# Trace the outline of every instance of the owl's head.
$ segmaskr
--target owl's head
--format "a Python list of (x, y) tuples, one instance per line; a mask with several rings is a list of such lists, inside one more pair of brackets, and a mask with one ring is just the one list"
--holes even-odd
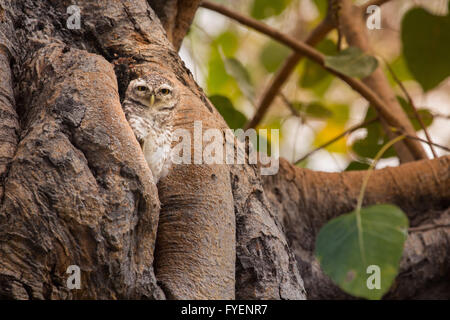
[(178, 99), (178, 94), (172, 82), (162, 76), (156, 75), (138, 78), (130, 82), (127, 91), (127, 96), (132, 99), (153, 111), (170, 111), (175, 107)]

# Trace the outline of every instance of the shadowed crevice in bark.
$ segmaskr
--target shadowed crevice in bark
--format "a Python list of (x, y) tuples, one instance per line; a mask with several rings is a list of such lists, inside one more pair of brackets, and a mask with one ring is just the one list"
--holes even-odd
[(298, 271), (297, 263), (290, 249), (277, 217), (273, 215), (269, 202), (265, 196), (260, 177), (255, 166), (245, 165), (233, 165), (231, 171), (231, 179), (235, 205), (237, 234), (236, 299), (307, 299), (302, 279)]
[[(247, 165), (176, 165), (169, 176), (159, 184), (160, 213), (158, 193), (137, 142), (121, 110), (119, 93), (123, 93), (130, 79), (149, 73), (159, 73), (170, 79), (181, 91), (181, 100), (176, 114), (175, 127), (191, 130), (195, 120), (201, 120), (204, 128), (227, 128), (225, 122), (196, 83), (174, 49), (178, 37), (187, 31), (186, 25), (176, 22), (190, 4), (182, 0), (166, 2), (165, 12), (175, 5), (176, 18), (170, 19), (174, 36), (171, 44), (158, 18), (145, 0), (97, 1), (77, 1), (82, 13), (82, 29), (69, 31), (65, 26), (69, 1), (0, 1), (6, 23), (0, 23), (0, 113), (0, 179), (4, 192), (0, 212), (0, 298), (34, 299), (108, 298), (192, 299), (305, 299), (302, 275), (310, 298), (337, 298), (345, 296), (322, 274), (312, 255), (315, 235), (321, 226), (331, 218), (353, 209), (363, 173), (325, 174), (296, 169), (282, 159), (279, 174), (261, 180), (256, 167)], [(400, 205), (409, 215), (415, 228), (448, 220), (448, 157), (391, 169), (374, 173), (373, 181), (381, 181), (369, 187), (365, 204), (381, 201)], [(439, 283), (448, 278), (448, 229), (411, 231), (398, 280), (388, 298), (421, 297), (426, 294), (442, 297), (448, 287)], [(65, 269), (72, 264), (79, 265), (82, 273), (81, 290), (67, 290)], [(185, 22), (194, 15), (186, 11)]]
[[(115, 83), (115, 76), (111, 65), (101, 57), (57, 44), (48, 43), (23, 64), (24, 71), (19, 91), (25, 98), (23, 124), (24, 130), (5, 183), (5, 194), (0, 217), (0, 237), (3, 241), (0, 250), (0, 271), (3, 283), (1, 296), (11, 295), (21, 299), (110, 298), (164, 298), (154, 278), (152, 266), (159, 207), (155, 186), (151, 182), (151, 174), (142, 156), (127, 160), (128, 153), (138, 153), (139, 148), (122, 112)], [(71, 291), (66, 286), (66, 270), (69, 265), (78, 265), (81, 270), (81, 289)]]
[(147, 0), (159, 18), (166, 32), (168, 40), (169, 40), (177, 51), (180, 49), (183, 39), (187, 33), (197, 10), (202, 0)]

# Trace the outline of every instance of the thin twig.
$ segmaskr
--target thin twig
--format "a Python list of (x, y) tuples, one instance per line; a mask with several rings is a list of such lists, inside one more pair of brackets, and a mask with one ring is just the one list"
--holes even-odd
[[(252, 118), (246, 125), (245, 128), (255, 128), (261, 121), (283, 85), (292, 73), (296, 66), (304, 56), (298, 52), (294, 51), (286, 60), (282, 67), (277, 72), (263, 93), (256, 108), (256, 112)], [(333, 26), (329, 19), (324, 19), (310, 34), (304, 43), (314, 46), (327, 36), (326, 35), (333, 29)]]
[(292, 37), (277, 30), (261, 22), (254, 19), (241, 14), (226, 7), (209, 1), (203, 1), (201, 5), (203, 7), (215, 11), (236, 21), (246, 26), (254, 29), (288, 46), (302, 54), (319, 63), (323, 62), (323, 55), (319, 52), (308, 45), (300, 41), (298, 41)]
[(300, 163), (302, 161), (309, 157), (309, 156), (317, 151), (327, 147), (328, 146), (339, 140), (348, 134), (353, 132), (359, 129), (369, 125), (373, 123), (378, 120), (378, 117), (375, 117), (355, 126), (351, 127), (337, 136), (321, 145), (313, 150), (309, 152), (301, 158), (296, 161), (295, 163), (296, 165)]
[(435, 118), (439, 118), (447, 120), (450, 120), (450, 115), (447, 115), (431, 111), (432, 112), (430, 112), (434, 119)]
[[(312, 132), (316, 135), (318, 135), (316, 131), (312, 126), (307, 123), (307, 121), (306, 117), (301, 114), (286, 97), (281, 91), (279, 94), (282, 98), (283, 102), (288, 106), (292, 113), (295, 117), (299, 118), (302, 124), (308, 126)], [(338, 162), (335, 157), (331, 152), (330, 156), (336, 164), (336, 166), (339, 166)], [(294, 147), (294, 149), (294, 156), (296, 152)]]
[(428, 225), (417, 227), (412, 227), (408, 229), (409, 232), (413, 232), (424, 231), (430, 230), (438, 228), (446, 228), (450, 227), (450, 224), (430, 224), (432, 225)]
[(424, 131), (426, 137), (429, 143), (429, 146), (434, 157), (434, 158), (438, 157), (433, 147), (433, 143), (426, 127), (414, 103), (412, 98), (406, 89), (403, 84), (397, 76), (394, 71), (386, 60), (384, 60), (388, 70), (392, 76), (394, 80), (399, 86), (406, 97), (414, 113), (414, 114), (420, 125)]
[(448, 152), (450, 152), (450, 148), (447, 147), (439, 144), (434, 143), (424, 139), (420, 138), (416, 136), (408, 135), (410, 134), (405, 133), (405, 131), (394, 127), (390, 127), (393, 132), (398, 132), (406, 136), (406, 138), (416, 140), (442, 149)]
[[(260, 32), (267, 35), (291, 48), (301, 54), (306, 56), (326, 70), (344, 81), (357, 92), (358, 92), (376, 108), (382, 118), (391, 125), (400, 128), (404, 128), (403, 124), (390, 109), (386, 107), (385, 102), (369, 87), (361, 81), (343, 74), (326, 66), (324, 55), (310, 46), (296, 39), (254, 19), (244, 16), (225, 7), (208, 1), (203, 1), (202, 6), (211, 10), (218, 12)], [(416, 159), (422, 159), (422, 150), (417, 148), (416, 144), (411, 141), (411, 139), (406, 139), (405, 143)]]
[(304, 118), (299, 112), (293, 105), (286, 97), (281, 91), (279, 94), (279, 95), (282, 99), (286, 106), (288, 106), (288, 107), (293, 115), (296, 117), (300, 118), (302, 122), (303, 125), (304, 121)]

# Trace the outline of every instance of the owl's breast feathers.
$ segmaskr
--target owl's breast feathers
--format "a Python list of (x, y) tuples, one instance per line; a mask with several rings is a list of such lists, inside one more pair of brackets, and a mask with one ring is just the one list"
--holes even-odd
[(144, 140), (143, 148), (143, 152), (146, 160), (152, 172), (154, 177), (155, 183), (165, 176), (166, 176), (170, 168), (172, 162), (171, 155), (172, 130), (161, 130), (161, 128), (157, 128), (154, 130), (150, 130), (148, 134)]

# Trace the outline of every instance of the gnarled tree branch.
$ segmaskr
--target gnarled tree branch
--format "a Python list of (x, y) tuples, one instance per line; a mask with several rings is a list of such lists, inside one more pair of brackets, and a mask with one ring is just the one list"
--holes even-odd
[[(264, 189), (268, 198), (283, 224), (288, 240), (296, 255), (309, 298), (344, 298), (348, 296), (339, 290), (323, 273), (313, 255), (315, 238), (321, 227), (332, 218), (354, 210), (365, 171), (354, 171), (339, 173), (318, 172), (294, 167), (285, 160), (281, 158), (279, 175), (264, 177)], [(374, 171), (371, 176), (366, 191), (363, 205), (390, 203), (400, 206), (409, 217), (411, 226), (449, 223), (450, 193), (450, 156), (414, 162), (394, 168), (387, 168)], [(397, 282), (387, 297), (407, 298), (422, 297), (421, 292), (430, 292), (426, 286), (432, 282), (443, 281), (449, 277), (450, 253), (447, 249), (450, 242), (450, 228), (440, 228), (435, 230), (425, 230), (414, 232), (408, 239)], [(427, 279), (423, 279), (423, 274), (427, 274)]]

